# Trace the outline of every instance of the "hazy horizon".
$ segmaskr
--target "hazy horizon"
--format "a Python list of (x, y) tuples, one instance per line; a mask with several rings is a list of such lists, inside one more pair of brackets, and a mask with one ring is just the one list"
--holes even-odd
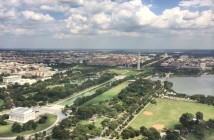
[(214, 39), (214, 0), (174, 0), (172, 1), (164, 0), (82, 0), (3, 0), (0, 4), (0, 49), (42, 49), (46, 50), (64, 49), (68, 50), (73, 49), (213, 49)]

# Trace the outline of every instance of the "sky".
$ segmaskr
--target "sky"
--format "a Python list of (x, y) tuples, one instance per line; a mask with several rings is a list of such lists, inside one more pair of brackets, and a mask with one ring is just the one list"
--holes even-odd
[(15, 49), (19, 48), (32, 49), (214, 49), (214, 0), (0, 0), (0, 48), (8, 49), (10, 48)]

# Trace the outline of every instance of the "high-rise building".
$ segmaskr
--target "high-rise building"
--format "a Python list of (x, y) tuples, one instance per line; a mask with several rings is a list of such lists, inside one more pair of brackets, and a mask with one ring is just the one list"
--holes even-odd
[(137, 69), (137, 70), (141, 70), (140, 61), (140, 53), (139, 51), (138, 56)]

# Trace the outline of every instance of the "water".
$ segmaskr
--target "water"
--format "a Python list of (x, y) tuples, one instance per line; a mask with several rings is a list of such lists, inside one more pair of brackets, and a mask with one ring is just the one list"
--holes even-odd
[(76, 99), (81, 97), (88, 96), (95, 94), (96, 90), (105, 86), (110, 83), (108, 81), (108, 83), (101, 85), (91, 90), (85, 92), (81, 94), (67, 100), (59, 104), (62, 105), (69, 105), (73, 104)]
[[(201, 94), (207, 95), (211, 95), (214, 96), (214, 75), (203, 75), (199, 77), (171, 77), (167, 80), (173, 83), (173, 87), (172, 89), (176, 91), (178, 93), (184, 93), (188, 95)], [(151, 79), (154, 80), (162, 80), (165, 78), (161, 78), (155, 77)]]

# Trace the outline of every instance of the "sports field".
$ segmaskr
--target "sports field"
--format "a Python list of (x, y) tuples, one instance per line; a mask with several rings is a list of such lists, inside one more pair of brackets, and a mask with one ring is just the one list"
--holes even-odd
[(100, 95), (87, 102), (84, 104), (82, 105), (96, 104), (100, 102), (101, 101), (109, 100), (118, 95), (122, 89), (126, 88), (129, 84), (131, 82), (125, 81), (127, 82), (124, 82), (114, 87)]
[(173, 128), (173, 125), (179, 123), (179, 117), (184, 113), (188, 112), (194, 114), (194, 116), (197, 111), (201, 111), (204, 115), (204, 120), (213, 119), (214, 119), (214, 107), (203, 104), (198, 103), (194, 102), (186, 101), (182, 101), (166, 99), (162, 99), (158, 98), (157, 100), (156, 98), (157, 104), (158, 105), (150, 104), (145, 108), (145, 109), (141, 111), (135, 119), (131, 122), (130, 126), (131, 126), (136, 129), (138, 129), (142, 126), (149, 127), (155, 127), (155, 128), (160, 130), (164, 128)]

